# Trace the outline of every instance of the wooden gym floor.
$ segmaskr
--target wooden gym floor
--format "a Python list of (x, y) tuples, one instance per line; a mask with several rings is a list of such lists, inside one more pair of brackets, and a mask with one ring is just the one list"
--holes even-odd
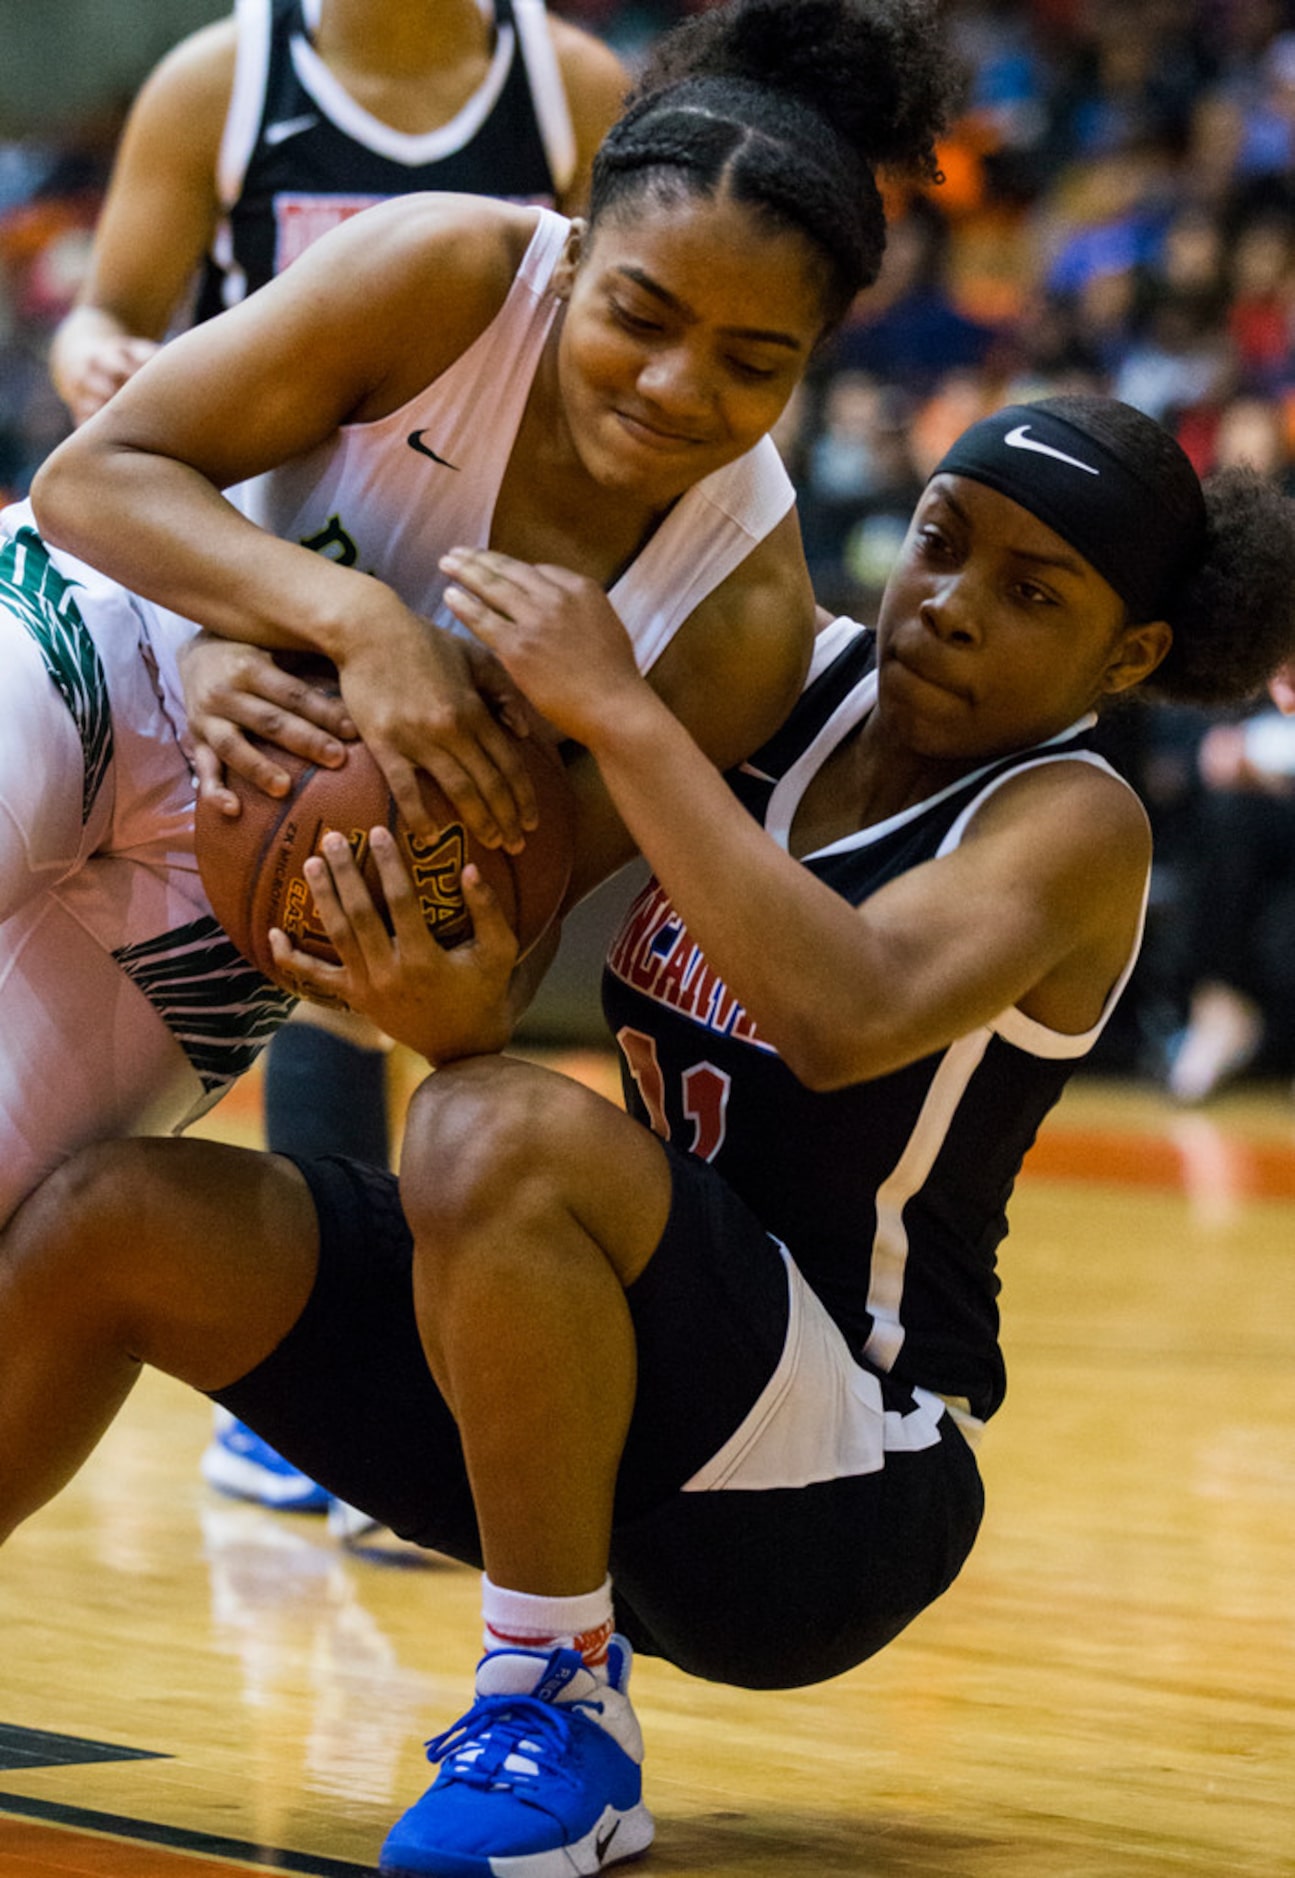
[[(1018, 1194), (1005, 1264), (1005, 1325), (1012, 1389), (983, 1452), (990, 1504), (982, 1540), (954, 1590), (883, 1655), (832, 1685), (768, 1697), (710, 1688), (646, 1660), (635, 1671), (658, 1840), (643, 1869), (664, 1878), (1142, 1878), (1187, 1874), (1295, 1875), (1295, 1106), (1287, 1089), (1247, 1089), (1183, 1115), (1151, 1091), (1088, 1083), (1074, 1087), (1033, 1154)], [(229, 1878), (238, 1872), (367, 1873), (389, 1823), (426, 1783), (420, 1743), (465, 1707), (480, 1625), (473, 1573), (393, 1549), (347, 1555), (316, 1520), (268, 1514), (209, 1494), (196, 1472), (209, 1421), (204, 1403), (162, 1378), (148, 1376), (86, 1471), (0, 1555), (0, 1878)], [(209, 1131), (254, 1140), (259, 1109), (250, 1084)], [(606, 1068), (596, 1057), (570, 1066), (599, 1081)]]

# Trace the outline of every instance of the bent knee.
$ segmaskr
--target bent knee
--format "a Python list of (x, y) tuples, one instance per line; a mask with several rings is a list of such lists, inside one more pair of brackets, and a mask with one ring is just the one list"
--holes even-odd
[(434, 1226), (441, 1234), (495, 1223), (558, 1194), (570, 1165), (581, 1103), (590, 1099), (587, 1091), (565, 1078), (512, 1059), (490, 1057), (440, 1068), (419, 1088), (410, 1106), (401, 1158), (401, 1188), (405, 1211), (413, 1231)]
[(28, 1301), (38, 1305), (43, 1297), (60, 1310), (74, 1309), (78, 1301), (99, 1303), (115, 1263), (105, 1255), (112, 1246), (129, 1245), (136, 1211), (132, 1198), (133, 1172), (142, 1143), (109, 1143), (83, 1149), (50, 1173), (16, 1210), (0, 1235), (0, 1262), (10, 1303)]

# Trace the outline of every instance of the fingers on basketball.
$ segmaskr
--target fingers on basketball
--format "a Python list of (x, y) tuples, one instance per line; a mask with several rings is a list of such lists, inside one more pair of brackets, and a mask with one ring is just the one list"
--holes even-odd
[[(302, 868), (331, 830), (344, 834), (376, 904), (386, 917), (386, 899), (370, 848), (373, 827), (390, 828), (414, 887), (425, 923), (441, 945), (454, 946), (470, 936), (472, 928), (461, 885), (462, 868), (471, 860), (491, 889), (524, 957), (552, 923), (566, 890), (572, 865), (575, 808), (559, 756), (541, 740), (529, 737), (519, 743), (537, 794), (540, 821), (516, 856), (478, 844), (430, 778), (420, 778), (433, 833), (416, 835), (400, 815), (382, 772), (363, 744), (349, 744), (346, 762), (337, 770), (318, 767), (284, 752), (278, 755), (293, 779), (287, 796), (274, 799), (231, 776), (242, 810), (232, 819), (200, 798), (197, 809), (196, 844), (199, 871), (214, 914), (241, 952), (265, 977), (284, 984), (283, 969), (270, 951), (269, 930), (278, 926), (301, 952), (334, 964), (338, 958), (319, 918)], [(300, 993), (300, 982), (286, 987)]]

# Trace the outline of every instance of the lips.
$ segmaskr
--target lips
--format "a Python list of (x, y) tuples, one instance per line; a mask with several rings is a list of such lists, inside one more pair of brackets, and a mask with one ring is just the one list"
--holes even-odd
[(970, 702), (970, 693), (965, 685), (951, 672), (947, 661), (932, 657), (925, 651), (914, 653), (906, 649), (891, 647), (889, 658), (909, 675), (927, 685), (950, 694), (966, 702)]
[(635, 441), (647, 448), (667, 452), (674, 452), (702, 447), (706, 440), (690, 433), (674, 430), (631, 412), (617, 409), (615, 414), (622, 427)]

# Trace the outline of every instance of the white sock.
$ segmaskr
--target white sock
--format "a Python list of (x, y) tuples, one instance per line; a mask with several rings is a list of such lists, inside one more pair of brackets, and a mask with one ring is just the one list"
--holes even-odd
[(509, 1648), (547, 1651), (559, 1647), (579, 1649), (587, 1665), (596, 1675), (604, 1670), (608, 1645), (614, 1629), (612, 1584), (609, 1576), (596, 1591), (572, 1597), (548, 1597), (522, 1593), (497, 1586), (483, 1573), (482, 1602), (485, 1648), (487, 1652)]

